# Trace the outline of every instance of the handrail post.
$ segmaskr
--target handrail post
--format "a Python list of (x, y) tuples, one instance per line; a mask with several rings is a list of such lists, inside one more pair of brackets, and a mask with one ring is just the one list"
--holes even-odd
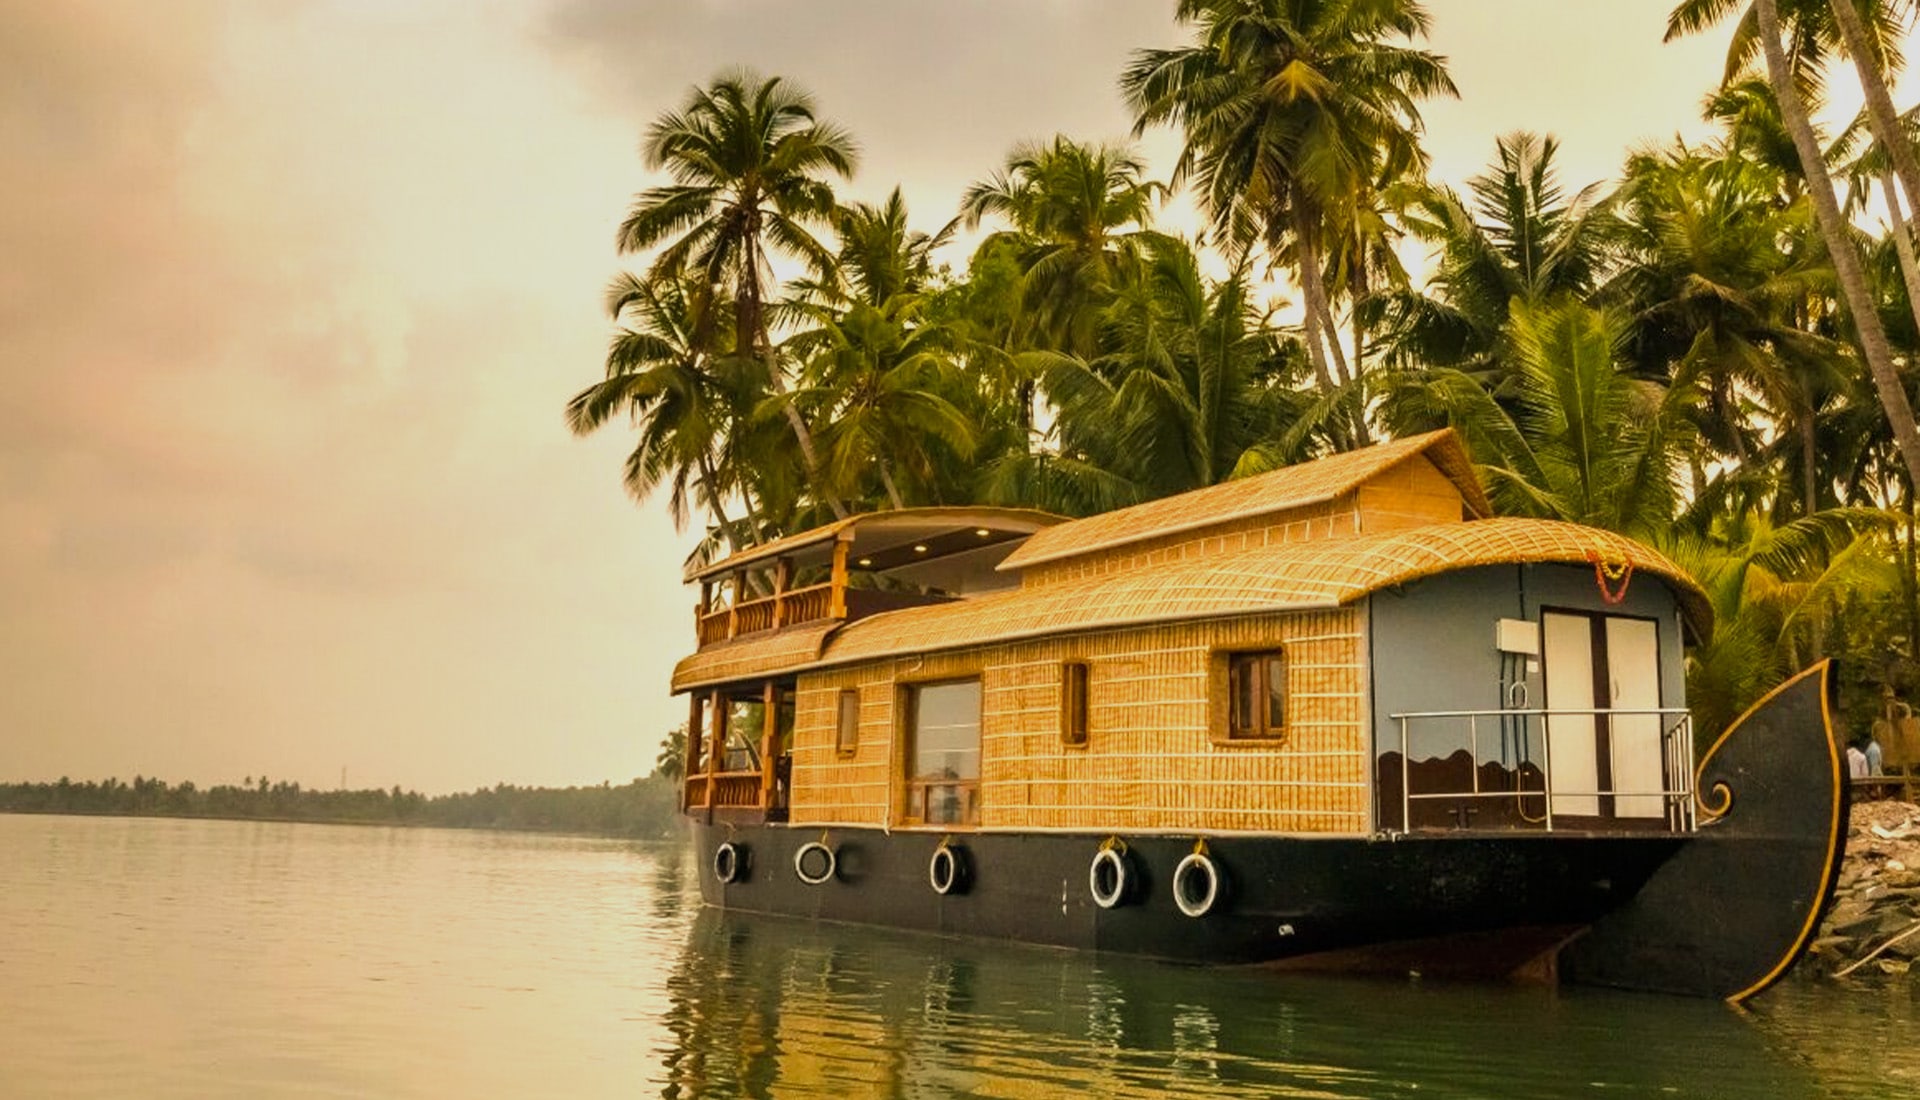
[(1477, 714), (1469, 715), (1470, 731), (1471, 781), (1471, 790), (1474, 795), (1480, 794), (1479, 775), (1479, 761), (1477, 745)]
[(780, 557), (776, 563), (774, 603), (772, 614), (772, 627), (777, 630), (786, 624), (787, 594), (792, 579), (792, 560), (787, 557)]
[(779, 724), (779, 690), (775, 681), (769, 679), (763, 687), (763, 736), (761, 749), (760, 808), (766, 810), (772, 809), (776, 780), (775, 760), (782, 733)]
[(1410, 807), (1411, 803), (1410, 782), (1410, 751), (1408, 727), (1408, 719), (1403, 715), (1399, 720), (1402, 762), (1402, 808), (1401, 829), (1402, 833), (1411, 833)]
[[(723, 770), (727, 724), (724, 696), (717, 690), (710, 694), (710, 708), (707, 756), (707, 771), (710, 776), (719, 775)], [(708, 806), (712, 805), (714, 783), (710, 780), (708, 784)]]
[(703, 747), (702, 739), (705, 696), (695, 692), (689, 694), (689, 713), (683, 755), (683, 779), (681, 795), (681, 807), (682, 813), (691, 808), (691, 800), (689, 796), (689, 780), (699, 773), (699, 762)]
[(848, 561), (851, 541), (837, 540), (834, 546), (830, 582), (831, 586), (829, 618), (837, 620), (847, 618), (846, 588), (848, 579)]
[(1544, 819), (1546, 832), (1553, 832), (1553, 769), (1551, 756), (1552, 720), (1550, 715), (1542, 715), (1543, 792), (1545, 801)]

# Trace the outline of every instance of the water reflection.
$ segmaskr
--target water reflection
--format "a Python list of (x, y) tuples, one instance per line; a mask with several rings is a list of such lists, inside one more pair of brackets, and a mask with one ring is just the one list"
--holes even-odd
[(1712, 1002), (1591, 992), (1359, 981), (1175, 966), (705, 911), (693, 921), (687, 948), (669, 980), (669, 1025), (678, 1043), (668, 1060), (665, 1096), (908, 1097), (932, 1095), (1038, 1097), (1072, 1091), (1119, 1097), (1436, 1097), (1646, 1095), (1712, 1097), (1882, 1096), (1913, 1067), (1843, 1057), (1857, 1043), (1903, 1043), (1870, 1008), (1854, 1021), (1855, 1034), (1833, 1034), (1835, 991), (1826, 987), (1790, 990), (1747, 1015)]

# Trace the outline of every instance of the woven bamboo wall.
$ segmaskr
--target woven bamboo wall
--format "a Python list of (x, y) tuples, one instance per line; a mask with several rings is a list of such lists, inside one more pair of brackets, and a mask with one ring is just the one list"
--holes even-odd
[(1355, 490), (1355, 506), (1361, 532), (1369, 534), (1401, 530), (1443, 522), (1456, 522), (1463, 519), (1464, 501), (1456, 485), (1423, 455), (1380, 472)]
[(1217, 556), (1251, 548), (1406, 529), (1441, 522), (1461, 522), (1465, 504), (1457, 486), (1424, 455), (1416, 455), (1366, 479), (1351, 492), (1327, 503), (1227, 520), (1201, 528), (1023, 567), (1022, 587), (1035, 588), (1065, 581), (1155, 567), (1170, 562)]
[[(791, 820), (796, 824), (895, 824), (902, 797), (895, 716), (895, 682), (982, 676), (982, 827), (1181, 831), (1242, 830), (1313, 833), (1360, 833), (1369, 825), (1363, 619), (1358, 609), (1337, 610), (1184, 623), (1004, 644), (966, 651), (872, 663), (800, 676), (796, 722)], [(1280, 743), (1226, 743), (1226, 651), (1284, 646), (1288, 659), (1288, 731)], [(1082, 660), (1089, 665), (1089, 738), (1085, 748), (1063, 746), (1060, 739), (1062, 664)], [(852, 758), (835, 754), (834, 727), (838, 691), (852, 685), (861, 691), (860, 742)]]

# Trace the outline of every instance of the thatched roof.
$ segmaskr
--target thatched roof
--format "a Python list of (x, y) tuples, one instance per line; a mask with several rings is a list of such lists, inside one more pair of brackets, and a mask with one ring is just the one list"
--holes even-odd
[(1457, 487), (1471, 515), (1483, 518), (1494, 514), (1464, 447), (1450, 428), (1344, 453), (1058, 525), (1036, 533), (999, 565), (1000, 570), (1015, 570), (1029, 565), (1073, 557), (1253, 516), (1277, 513), (1329, 502), (1399, 464), (1422, 454)]
[(722, 682), (728, 678), (835, 665), (1067, 633), (1120, 628), (1178, 620), (1332, 608), (1355, 601), (1380, 589), (1447, 572), (1484, 565), (1539, 562), (1589, 564), (1594, 554), (1609, 562), (1631, 562), (1636, 582), (1651, 574), (1671, 586), (1696, 637), (1710, 637), (1713, 616), (1703, 590), (1677, 565), (1647, 546), (1611, 532), (1555, 521), (1505, 518), (1431, 525), (1406, 531), (1261, 547), (1172, 563), (1150, 570), (1107, 575), (991, 595), (944, 605), (888, 612), (847, 625), (829, 639), (786, 645), (784, 635), (727, 644), (741, 656), (722, 667), (707, 660), (720, 646), (683, 660), (674, 675), (674, 690)]
[(731, 640), (706, 647), (678, 662), (671, 678), (671, 690), (677, 693), (695, 687), (723, 684), (775, 673), (784, 673), (816, 663), (828, 636), (843, 624), (837, 620), (827, 620)]

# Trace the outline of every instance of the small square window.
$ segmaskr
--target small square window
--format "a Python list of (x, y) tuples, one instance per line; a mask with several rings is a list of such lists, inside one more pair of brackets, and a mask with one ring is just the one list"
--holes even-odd
[(848, 687), (839, 693), (838, 700), (835, 748), (838, 754), (844, 756), (853, 755), (857, 749), (859, 717), (859, 691)]
[(1088, 741), (1089, 702), (1088, 698), (1089, 668), (1085, 662), (1069, 662), (1063, 665), (1062, 690), (1062, 714), (1061, 737), (1063, 744), (1073, 747), (1084, 747)]
[(1232, 654), (1228, 658), (1229, 719), (1228, 736), (1234, 739), (1272, 739), (1284, 736), (1286, 723), (1286, 675), (1284, 652), (1277, 650)]

